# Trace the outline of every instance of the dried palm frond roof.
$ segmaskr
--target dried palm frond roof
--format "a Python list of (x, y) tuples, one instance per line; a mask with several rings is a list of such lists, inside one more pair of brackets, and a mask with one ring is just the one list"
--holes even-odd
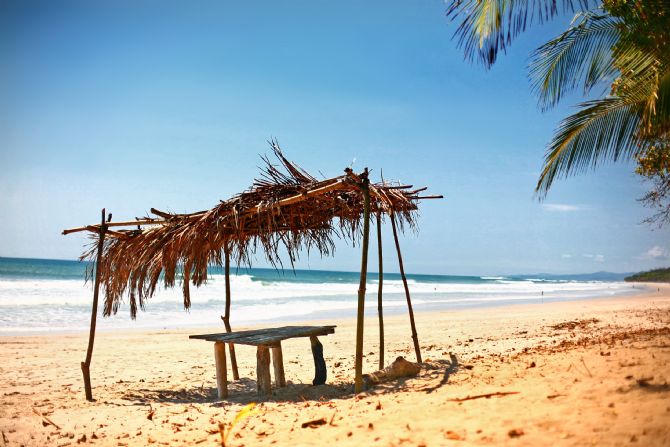
[[(100, 268), (101, 282), (105, 290), (105, 303), (103, 315), (116, 314), (125, 294), (129, 299), (131, 317), (135, 318), (138, 306), (143, 310), (147, 299), (153, 295), (160, 282), (166, 287), (172, 287), (181, 278), (185, 309), (190, 307), (189, 283), (199, 286), (208, 280), (208, 266), (222, 266), (227, 252), (240, 264), (251, 266), (252, 258), (260, 244), (270, 264), (281, 266), (280, 251), (285, 251), (292, 265), (300, 250), (317, 250), (322, 256), (334, 253), (334, 237), (349, 239), (355, 243), (361, 232), (364, 201), (361, 185), (367, 181), (368, 171), (356, 174), (348, 167), (343, 175), (320, 181), (285, 158), (277, 143), (272, 140), (271, 145), (279, 167), (263, 156), (265, 167), (250, 189), (220, 203), (212, 209), (188, 214), (174, 214), (151, 209), (156, 218), (146, 217), (127, 222), (110, 222), (105, 224), (105, 238)], [(369, 185), (371, 211), (394, 216), (403, 229), (405, 223), (414, 229), (418, 200), (426, 198), (441, 198), (441, 196), (418, 196), (427, 188), (412, 189), (412, 185), (393, 185), (383, 182)], [(98, 240), (102, 226), (98, 224), (62, 231), (66, 234), (87, 230), (93, 239)], [(96, 253), (95, 243), (79, 259), (94, 260)], [(109, 227), (132, 227), (136, 228), (114, 230)]]

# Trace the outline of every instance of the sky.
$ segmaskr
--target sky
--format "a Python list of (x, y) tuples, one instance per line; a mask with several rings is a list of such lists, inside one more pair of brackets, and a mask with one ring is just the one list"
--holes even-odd
[[(401, 241), (406, 270), (413, 273), (458, 274), (588, 273), (598, 271), (630, 272), (670, 265), (670, 231), (640, 223), (650, 214), (637, 200), (647, 190), (630, 163), (609, 164), (587, 174), (558, 181), (542, 203), (533, 194), (546, 146), (561, 118), (573, 112), (580, 96), (568, 97), (563, 106), (541, 113), (526, 77), (529, 52), (561, 31), (570, 20), (567, 16), (526, 32), (490, 71), (466, 61), (452, 36), (456, 26), (445, 17), (446, 5), (440, 1), (161, 1), (64, 1), (0, 0), (0, 256), (75, 259), (88, 241), (82, 234), (61, 236), (62, 229), (96, 222), (103, 206), (119, 221), (146, 215), (151, 207), (182, 213), (209, 208), (252, 185), (270, 138), (277, 138), (287, 157), (313, 173), (332, 178), (349, 165), (359, 172), (369, 166), (373, 179), (386, 178), (424, 187), (446, 199), (422, 202), (418, 233), (407, 232)], [(302, 255), (297, 268), (356, 271), (359, 267), (360, 248), (339, 243), (334, 258)], [(384, 228), (385, 262), (389, 271), (397, 271), (390, 228)], [(260, 254), (254, 266), (268, 266)], [(374, 256), (369, 269), (377, 270)]]

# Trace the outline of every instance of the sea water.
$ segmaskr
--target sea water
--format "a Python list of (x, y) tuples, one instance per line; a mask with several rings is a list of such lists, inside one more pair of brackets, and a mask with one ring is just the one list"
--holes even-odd
[[(86, 264), (78, 261), (0, 258), (0, 335), (9, 335), (51, 332), (85, 331), (89, 328), (93, 285), (84, 281)], [(234, 269), (231, 278), (232, 300), (231, 321), (232, 327), (270, 322), (274, 324), (322, 318), (352, 317), (356, 314), (359, 274), (354, 272), (260, 269)], [(416, 275), (407, 276), (414, 310), (443, 310), (498, 306), (515, 303), (538, 303), (597, 298), (634, 293), (640, 290), (622, 281), (604, 281), (565, 279), (552, 279), (540, 276), (476, 276)], [(168, 328), (220, 326), (225, 304), (224, 276), (221, 268), (212, 267), (207, 285), (191, 288), (192, 309), (184, 311), (181, 288), (168, 289), (160, 288), (146, 304), (146, 311), (138, 311), (136, 321), (130, 318), (129, 306), (125, 302), (116, 315), (98, 319), (98, 330), (110, 330), (134, 328)], [(399, 274), (385, 273), (383, 285), (384, 313), (389, 314), (406, 312), (406, 302), (403, 284)], [(378, 282), (376, 273), (369, 273), (366, 300), (366, 315), (376, 315)], [(101, 293), (100, 313), (105, 293)]]

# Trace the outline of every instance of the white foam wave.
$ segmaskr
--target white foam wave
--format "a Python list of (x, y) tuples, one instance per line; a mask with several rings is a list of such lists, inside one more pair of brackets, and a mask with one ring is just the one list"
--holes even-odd
[[(247, 275), (233, 275), (231, 279), (233, 302), (233, 318), (236, 324), (249, 324), (272, 320), (284, 320), (317, 315), (324, 312), (342, 315), (355, 313), (358, 283), (305, 283), (285, 281), (260, 282)], [(0, 280), (0, 334), (39, 330), (85, 330), (88, 324), (92, 291), (91, 285), (77, 280)], [(410, 288), (416, 309), (490, 305), (538, 300), (570, 300), (623, 294), (633, 292), (632, 285), (620, 282), (545, 282), (498, 280), (484, 283), (433, 283), (413, 281)], [(180, 288), (161, 290), (147, 303), (147, 312), (139, 312), (137, 321), (129, 320), (127, 306), (123, 306), (117, 315), (99, 320), (101, 329), (148, 327), (169, 327), (211, 325), (219, 325), (225, 297), (223, 276), (214, 275), (206, 286), (191, 289), (192, 307), (188, 313), (181, 308), (182, 297)], [(391, 310), (405, 306), (404, 288), (401, 280), (384, 281), (385, 307)], [(377, 283), (374, 279), (368, 285), (367, 303), (374, 308), (376, 301)]]

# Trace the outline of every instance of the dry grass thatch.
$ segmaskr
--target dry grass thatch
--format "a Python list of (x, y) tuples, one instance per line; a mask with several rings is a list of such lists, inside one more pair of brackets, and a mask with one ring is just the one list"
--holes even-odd
[[(318, 251), (322, 256), (334, 254), (334, 237), (348, 239), (355, 243), (361, 234), (364, 199), (360, 187), (367, 178), (367, 170), (358, 175), (346, 168), (344, 175), (320, 181), (285, 158), (275, 140), (271, 145), (279, 166), (264, 157), (265, 167), (250, 189), (220, 203), (210, 210), (187, 214), (173, 214), (151, 209), (157, 218), (148, 217), (129, 222), (111, 222), (107, 224), (100, 273), (105, 292), (104, 316), (116, 313), (126, 293), (129, 299), (131, 315), (135, 319), (138, 306), (143, 309), (147, 299), (151, 297), (160, 283), (171, 288), (179, 281), (183, 290), (185, 308), (190, 308), (189, 284), (199, 286), (207, 281), (209, 265), (223, 266), (226, 250), (236, 264), (249, 266), (260, 245), (269, 263), (282, 268), (279, 252), (285, 252), (292, 265), (301, 250)], [(393, 185), (383, 182), (369, 185), (372, 213), (393, 214), (400, 226), (414, 228), (417, 213), (418, 193), (426, 188), (411, 190), (411, 185)], [(97, 243), (101, 225), (90, 225), (62, 232), (88, 231)], [(82, 260), (95, 260), (96, 243), (81, 256)], [(109, 227), (136, 227), (137, 228), (116, 230)]]

